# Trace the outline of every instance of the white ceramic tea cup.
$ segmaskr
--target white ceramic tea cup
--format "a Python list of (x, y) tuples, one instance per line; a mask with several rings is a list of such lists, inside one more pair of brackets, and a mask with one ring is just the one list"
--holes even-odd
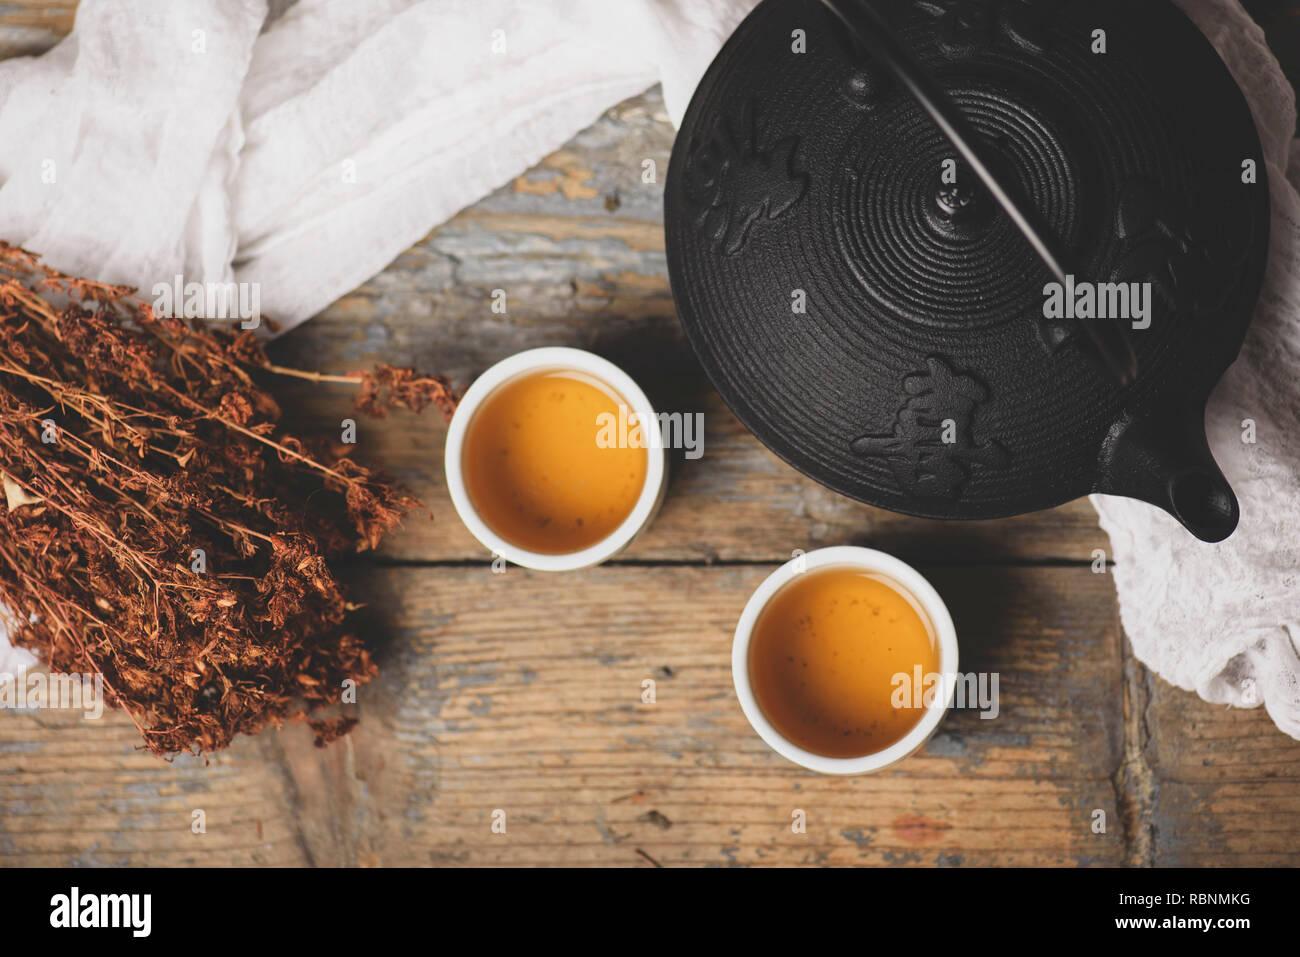
[[(453, 505), (464, 524), (482, 545), (513, 564), (542, 571), (564, 571), (591, 567), (612, 558), (628, 546), (652, 520), (662, 502), (666, 481), (666, 452), (661, 441), (657, 416), (644, 392), (629, 375), (613, 363), (587, 351), (565, 347), (543, 347), (517, 353), (493, 365), (476, 379), (459, 402), (448, 430), (444, 456), (446, 478)], [(512, 544), (491, 529), (475, 509), (463, 475), (463, 454), (465, 439), (477, 409), (501, 385), (522, 375), (551, 370), (581, 371), (607, 385), (629, 408), (629, 422), (634, 413), (648, 439), (646, 477), (641, 493), (628, 517), (606, 538), (580, 551), (558, 554), (537, 553)], [(597, 433), (593, 422), (593, 442)]]
[(830, 567), (850, 567), (882, 576), (913, 598), (933, 626), (938, 652), (938, 663), (941, 675), (957, 675), (958, 649), (955, 628), (945, 603), (930, 583), (912, 567), (888, 554), (862, 547), (838, 546), (813, 550), (782, 565), (761, 583), (744, 607), (734, 635), (732, 655), (733, 680), (740, 704), (752, 727), (771, 748), (789, 760), (808, 769), (829, 774), (852, 774), (876, 771), (899, 762), (921, 747), (937, 728), (951, 703), (954, 685), (947, 684), (948, 695), (935, 695), (914, 727), (902, 739), (877, 752), (850, 758), (827, 757), (804, 749), (778, 732), (760, 708), (750, 682), (749, 655), (752, 633), (762, 611), (779, 589), (799, 575)]

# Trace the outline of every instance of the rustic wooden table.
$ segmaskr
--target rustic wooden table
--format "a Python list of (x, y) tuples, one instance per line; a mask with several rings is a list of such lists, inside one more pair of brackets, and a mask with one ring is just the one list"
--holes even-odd
[[(661, 186), (673, 135), (655, 91), (616, 107), (539, 166), (430, 233), (390, 267), (274, 346), (277, 362), (329, 372), (388, 360), (451, 374), (463, 385), (497, 359), (525, 347), (565, 344), (592, 349), (626, 366), (666, 408), (706, 412), (705, 456), (676, 462), (664, 510), (649, 532), (613, 564), (560, 577), (513, 568), (501, 575), (453, 514), (441, 475), (444, 426), (432, 415), (360, 421), (359, 457), (384, 463), (428, 503), (434, 518), (413, 517), (377, 558), (349, 569), (382, 675), (360, 692), (360, 727), (324, 750), (300, 724), (246, 739), (205, 761), (186, 757), (169, 764), (138, 750), (136, 729), (119, 713), (93, 723), (65, 711), (0, 714), (0, 864), (169, 865), (1179, 865), (1293, 865), (1300, 862), (1300, 744), (1278, 732), (1262, 712), (1224, 710), (1166, 684), (1134, 660), (1120, 627), (1111, 575), (1092, 572), (1093, 550), (1109, 547), (1087, 502), (1005, 521), (953, 525), (892, 515), (836, 497), (785, 466), (744, 431), (701, 377), (676, 321), (664, 269)], [(747, 725), (730, 686), (729, 655), (733, 625), (752, 588), (793, 550), (848, 543), (884, 548), (920, 566), (952, 606), (966, 669), (1000, 673), (1001, 716), (953, 712), (926, 748), (892, 771), (844, 780), (807, 773), (769, 751)], [(39, 50), (70, 27), (72, 3), (0, 4), (6, 52)], [(333, 430), (351, 411), (347, 391), (290, 386), (284, 400), (294, 426)], [(508, 315), (490, 311), (492, 289), (509, 290)], [(658, 183), (642, 183), (642, 160), (656, 161)], [(642, 704), (643, 679), (656, 681), (656, 703)], [(207, 833), (192, 833), (193, 811), (206, 812)], [(794, 811), (806, 813), (806, 834), (791, 830)], [(505, 834), (492, 830), (495, 811), (505, 811)], [(1105, 811), (1105, 833), (1093, 831), (1096, 809)]]

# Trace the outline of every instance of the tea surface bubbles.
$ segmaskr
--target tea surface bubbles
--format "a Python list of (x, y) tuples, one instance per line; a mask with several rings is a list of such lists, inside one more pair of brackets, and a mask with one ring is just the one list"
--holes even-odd
[[(924, 701), (924, 678), (939, 672), (939, 651), (933, 625), (915, 599), (890, 579), (852, 566), (834, 566), (806, 571), (782, 586), (760, 612), (751, 637), (748, 666), (751, 686), (760, 709), (779, 733), (807, 751), (831, 758), (859, 757), (878, 752), (902, 739), (920, 720), (926, 709), (912, 705)], [(912, 693), (919, 665), (922, 684), (917, 698)], [(905, 674), (905, 685), (895, 678)]]
[(615, 531), (633, 511), (647, 479), (648, 453), (642, 440), (636, 448), (638, 432), (600, 427), (602, 413), (626, 422), (631, 414), (624, 401), (610, 386), (585, 373), (567, 370), (548, 370), (524, 374), (501, 385), (486, 398), (470, 422), (465, 435), (462, 471), (469, 497), (481, 518), (495, 533), (516, 546), (541, 554), (568, 554), (595, 545)]

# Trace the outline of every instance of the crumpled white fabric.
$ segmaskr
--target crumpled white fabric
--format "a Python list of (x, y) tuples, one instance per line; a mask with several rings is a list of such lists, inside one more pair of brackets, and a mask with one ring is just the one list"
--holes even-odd
[[(262, 311), (291, 327), (379, 271), (438, 223), (537, 162), (615, 103), (661, 81), (669, 115), (678, 123), (701, 74), (753, 0), (301, 0), (267, 26), (267, 0), (82, 0), (73, 33), (47, 55), (0, 62), (0, 236), (33, 249), (66, 271), (148, 289), (181, 273), (187, 281), (259, 282)], [(1266, 707), (1281, 730), (1300, 738), (1300, 669), (1292, 630), (1299, 619), (1300, 401), (1300, 200), (1286, 178), (1295, 123), (1294, 96), (1261, 34), (1236, 0), (1175, 0), (1214, 42), (1248, 96), (1263, 139), (1274, 203), (1273, 252), (1264, 298), (1241, 356), (1213, 396), (1207, 418), (1211, 444), (1242, 505), (1242, 526), (1228, 542), (1210, 547), (1194, 540), (1161, 510), (1128, 499), (1092, 497), (1111, 539), (1122, 618), (1138, 658), (1166, 679), (1216, 702)], [(1239, 441), (1245, 417), (1257, 422), (1258, 444)], [(17, 660), (0, 632), (0, 673)]]
[(0, 682), (4, 681), (6, 675), (15, 675), (37, 664), (39, 659), (26, 649), (13, 646), (8, 640), (8, 633), (3, 621), (0, 621)]
[(259, 283), (262, 312), (289, 327), (311, 316), (376, 273), (437, 224), (540, 160), (619, 101), (662, 81), (667, 110), (679, 121), (698, 79), (752, 0), (548, 0), (301, 0), (265, 28), (267, 0), (81, 0), (74, 31), (47, 55), (0, 62), (0, 233), (68, 272), (149, 289), (158, 281)]

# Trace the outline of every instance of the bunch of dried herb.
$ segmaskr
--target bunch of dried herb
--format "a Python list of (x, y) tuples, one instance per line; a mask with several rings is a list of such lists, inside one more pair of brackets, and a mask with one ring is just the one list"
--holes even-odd
[(385, 366), (359, 376), (324, 376), (273, 367), (252, 334), (159, 316), (130, 290), (61, 275), (18, 247), (0, 243), (0, 466), (6, 495), (0, 506), (0, 607), (12, 641), (35, 652), (55, 671), (102, 676), (106, 698), (130, 714), (150, 751), (163, 755), (224, 749), (234, 737), (289, 718), (310, 720), (320, 744), (348, 731), (354, 718), (314, 716), (339, 701), (345, 681), (367, 682), (377, 671), (365, 644), (346, 628), (350, 605), (330, 563), (348, 553), (373, 548), (419, 502), (325, 441), (292, 437), (279, 428), (280, 408), (261, 383), (278, 371), (358, 386), (358, 408), (379, 415), (395, 403), (418, 411), (433, 402), (449, 415), (456, 401), (445, 380)]

